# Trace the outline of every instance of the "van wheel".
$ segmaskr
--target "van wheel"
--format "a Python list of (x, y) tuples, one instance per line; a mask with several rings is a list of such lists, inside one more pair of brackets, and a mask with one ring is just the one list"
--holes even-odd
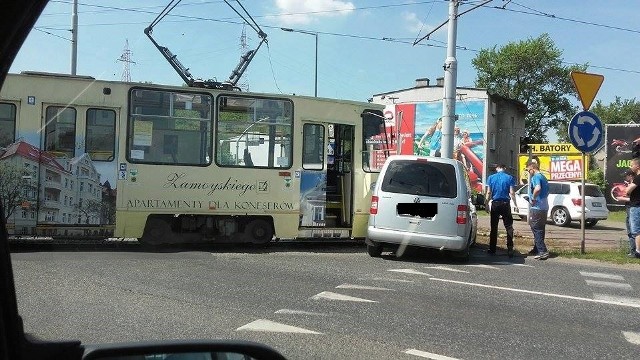
[(585, 227), (586, 227), (590, 228), (595, 226), (597, 224), (598, 220), (593, 219), (591, 220), (586, 220), (585, 223)]
[(558, 207), (553, 210), (552, 215), (552, 219), (554, 224), (562, 227), (570, 225), (571, 219), (567, 209), (563, 207)]
[(367, 245), (367, 250), (368, 254), (372, 257), (380, 257), (382, 253), (383, 249), (382, 245), (381, 244), (372, 242), (372, 245), (368, 244)]

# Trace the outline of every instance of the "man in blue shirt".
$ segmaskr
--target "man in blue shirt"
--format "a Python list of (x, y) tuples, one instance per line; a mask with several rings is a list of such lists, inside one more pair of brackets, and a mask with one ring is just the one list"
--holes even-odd
[(507, 233), (507, 242), (508, 256), (513, 258), (513, 219), (510, 204), (511, 199), (515, 205), (515, 191), (516, 181), (514, 177), (504, 171), (506, 166), (501, 164), (496, 167), (496, 173), (489, 176), (487, 182), (486, 198), (490, 201), (489, 209), (490, 213), (490, 240), (488, 254), (496, 254), (498, 226), (499, 218), (502, 217), (504, 226)]
[(539, 163), (532, 161), (527, 164), (527, 170), (530, 176), (528, 186), (529, 204), (529, 224), (534, 237), (534, 247), (533, 251), (538, 253), (534, 258), (540, 260), (545, 260), (549, 258), (549, 253), (544, 241), (545, 237), (545, 230), (549, 206), (548, 201), (549, 188), (547, 178), (539, 171)]

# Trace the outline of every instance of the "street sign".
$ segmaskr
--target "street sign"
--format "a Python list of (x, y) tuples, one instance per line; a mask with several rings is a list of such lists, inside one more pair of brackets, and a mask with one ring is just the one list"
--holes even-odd
[(577, 112), (571, 120), (568, 127), (568, 133), (571, 143), (579, 150), (584, 153), (590, 153), (599, 148), (602, 143), (604, 136), (603, 125), (600, 119), (595, 114), (588, 111)]
[(602, 75), (573, 71), (570, 73), (573, 82), (583, 106), (583, 108), (585, 111), (589, 109), (600, 87), (604, 80), (604, 76)]

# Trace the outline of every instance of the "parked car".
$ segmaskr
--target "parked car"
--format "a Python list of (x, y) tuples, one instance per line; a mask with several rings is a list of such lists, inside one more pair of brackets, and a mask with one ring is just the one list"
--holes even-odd
[[(548, 217), (555, 225), (562, 226), (567, 226), (573, 221), (580, 221), (582, 210), (581, 188), (582, 186), (581, 182), (565, 182), (549, 181), (549, 195), (548, 199), (549, 205)], [(593, 227), (598, 221), (607, 219), (609, 213), (604, 195), (598, 186), (590, 183), (585, 183), (585, 227)], [(528, 185), (524, 185), (516, 191), (516, 203), (519, 211), (515, 211), (515, 207), (512, 200), (511, 205), (513, 214), (525, 220), (529, 210), (528, 191)]]
[(462, 163), (453, 159), (407, 155), (395, 155), (389, 157), (383, 167), (374, 188), (368, 225), (366, 242), (369, 255), (375, 257), (380, 256), (384, 247), (403, 245), (424, 247), (452, 251), (467, 259), (469, 255), (469, 248), (475, 241), (477, 230), (477, 216), (472, 198), (469, 177)]

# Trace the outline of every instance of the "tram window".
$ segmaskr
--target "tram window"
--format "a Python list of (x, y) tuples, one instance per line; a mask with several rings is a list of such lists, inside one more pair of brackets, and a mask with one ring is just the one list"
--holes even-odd
[(49, 152), (53, 153), (57, 156), (66, 156), (70, 158), (75, 157), (76, 119), (76, 109), (69, 107), (50, 106), (46, 108), (45, 127), (45, 150)]
[(5, 147), (10, 144), (14, 142), (15, 138), (16, 118), (16, 107), (14, 104), (6, 103), (0, 103), (0, 147)]
[(390, 137), (387, 133), (384, 118), (380, 111), (367, 110), (362, 114), (363, 124), (363, 145), (362, 160), (363, 170), (367, 172), (380, 172), (387, 158), (390, 154)]
[(292, 148), (291, 144), (293, 123), (293, 104), (291, 100), (285, 99), (274, 99), (233, 96), (219, 96), (218, 101), (218, 119), (216, 131), (216, 163), (220, 166), (233, 166), (263, 168), (288, 168), (292, 166)]
[(211, 163), (212, 143), (212, 98), (207, 94), (200, 94), (144, 89), (133, 89), (130, 94), (130, 106), (127, 148), (127, 157), (131, 162), (140, 163), (194, 165), (204, 166)]
[(115, 111), (102, 109), (91, 108), (87, 110), (86, 121), (86, 138), (85, 152), (88, 153), (93, 161), (112, 161), (115, 157), (115, 133), (116, 115)]
[(304, 169), (318, 170), (322, 170), (324, 167), (324, 126), (316, 124), (304, 124), (303, 129), (303, 147), (302, 152), (303, 156), (302, 161), (302, 165)]

